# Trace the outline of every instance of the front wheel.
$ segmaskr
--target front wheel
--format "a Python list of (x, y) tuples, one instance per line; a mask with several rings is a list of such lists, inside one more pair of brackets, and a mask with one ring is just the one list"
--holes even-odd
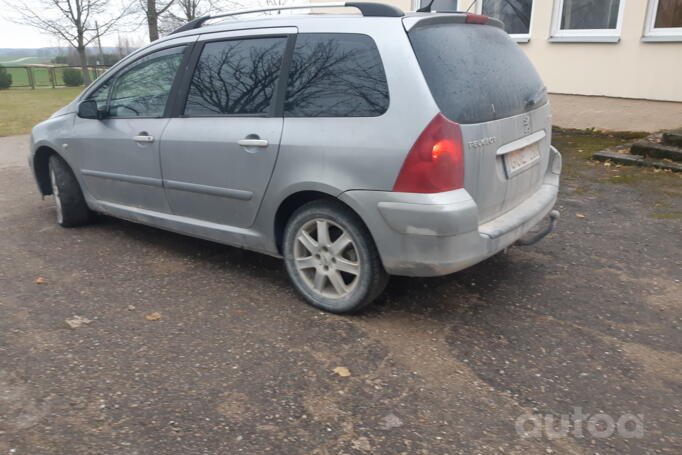
[(64, 227), (74, 227), (88, 224), (92, 218), (92, 213), (87, 206), (81, 189), (72, 171), (66, 162), (59, 156), (55, 154), (49, 157), (49, 174), (52, 190), (55, 200), (58, 224)]
[(341, 204), (330, 201), (313, 201), (299, 208), (291, 217), (285, 229), (284, 238), (284, 254), (286, 269), (295, 287), (308, 303), (323, 310), (338, 313), (346, 313), (356, 311), (368, 304), (378, 296), (386, 286), (388, 278), (370, 233), (355, 213)]

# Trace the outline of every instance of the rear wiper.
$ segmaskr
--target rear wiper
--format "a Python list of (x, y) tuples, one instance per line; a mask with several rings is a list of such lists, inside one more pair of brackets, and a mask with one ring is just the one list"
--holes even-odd
[(416, 10), (416, 12), (431, 12), (431, 8), (435, 0), (431, 0), (428, 4), (423, 7)]
[(547, 92), (547, 89), (544, 85), (543, 87), (534, 93), (532, 97), (526, 101), (526, 108), (529, 108), (534, 106), (540, 101), (544, 98)]

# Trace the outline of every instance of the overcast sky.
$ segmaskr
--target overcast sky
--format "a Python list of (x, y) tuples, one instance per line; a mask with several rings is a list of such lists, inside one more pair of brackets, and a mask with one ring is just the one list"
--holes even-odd
[[(46, 33), (42, 33), (39, 29), (28, 26), (16, 24), (10, 21), (3, 15), (0, 19), (0, 48), (34, 48), (56, 46), (66, 46), (65, 42), (60, 42), (51, 35)], [(116, 46), (118, 39), (118, 33), (111, 33), (102, 37), (102, 46)], [(129, 35), (136, 36), (140, 40), (145, 39), (146, 37), (144, 28), (140, 27), (139, 30)]]
[[(28, 26), (15, 24), (7, 19), (8, 13), (2, 10), (4, 6), (2, 1), (0, 0), (0, 48), (29, 48), (59, 46), (66, 46), (66, 43), (57, 41), (52, 35), (46, 33), (42, 33), (39, 29)], [(131, 43), (146, 44), (148, 40), (146, 25), (142, 25), (131, 33), (126, 33), (131, 39)], [(115, 46), (118, 41), (118, 33), (111, 33), (102, 37), (102, 46)], [(248, 8), (258, 7), (260, 0), (240, 0), (239, 3), (244, 5)], [(301, 0), (292, 0), (291, 3), (301, 3)], [(117, 3), (112, 1), (112, 4)]]

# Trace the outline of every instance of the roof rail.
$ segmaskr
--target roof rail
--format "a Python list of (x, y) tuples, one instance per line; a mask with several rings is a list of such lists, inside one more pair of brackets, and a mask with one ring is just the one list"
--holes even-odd
[(192, 20), (171, 32), (171, 35), (201, 27), (206, 21), (213, 19), (253, 13), (273, 11), (304, 9), (351, 7), (359, 9), (363, 16), (370, 17), (404, 17), (404, 12), (398, 8), (384, 3), (366, 2), (335, 2), (329, 3), (284, 6), (242, 10), (214, 15), (208, 15)]

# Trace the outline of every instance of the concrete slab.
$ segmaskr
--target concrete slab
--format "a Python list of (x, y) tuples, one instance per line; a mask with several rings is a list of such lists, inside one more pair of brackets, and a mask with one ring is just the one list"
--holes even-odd
[(553, 124), (565, 128), (575, 128), (580, 129), (593, 128), (610, 131), (642, 131), (651, 132), (674, 129), (682, 126), (682, 103), (606, 97), (557, 94), (550, 94), (550, 100), (552, 104)]
[(682, 165), (673, 161), (649, 159), (641, 155), (620, 153), (613, 150), (604, 150), (594, 154), (593, 159), (600, 161), (611, 161), (615, 163), (627, 165), (650, 167), (678, 172), (682, 172)]
[(632, 153), (643, 155), (650, 158), (665, 159), (682, 162), (682, 148), (667, 145), (655, 142), (645, 141), (633, 143), (632, 149)]

